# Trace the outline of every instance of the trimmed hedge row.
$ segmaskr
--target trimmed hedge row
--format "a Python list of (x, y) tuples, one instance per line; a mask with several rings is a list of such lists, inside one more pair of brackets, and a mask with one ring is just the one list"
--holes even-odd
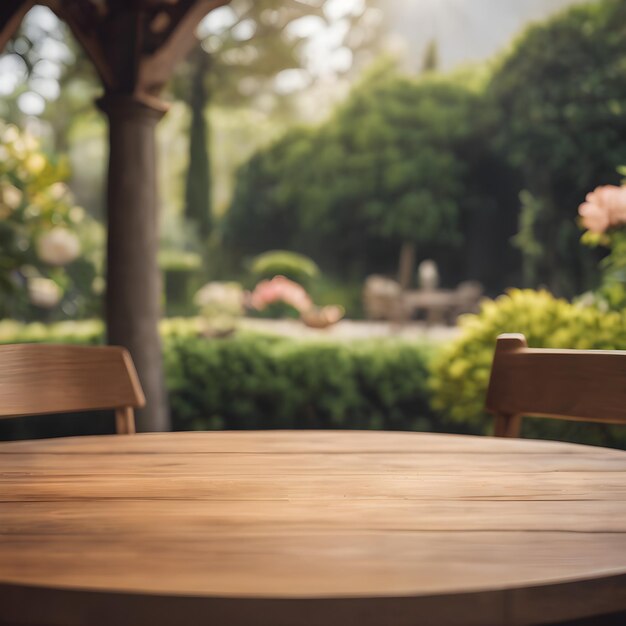
[(428, 377), (429, 349), (423, 345), (387, 340), (361, 342), (295, 341), (290, 339), (243, 335), (232, 339), (208, 341), (187, 338), (174, 339), (167, 342), (166, 357), (167, 386), (170, 394), (174, 429), (363, 428), (436, 430), (438, 421), (429, 406)]

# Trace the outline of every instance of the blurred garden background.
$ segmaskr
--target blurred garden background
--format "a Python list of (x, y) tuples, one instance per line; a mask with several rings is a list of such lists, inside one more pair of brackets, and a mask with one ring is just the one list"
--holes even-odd
[[(159, 124), (160, 266), (163, 276), (161, 332), (172, 429), (269, 428), (381, 428), (473, 433), (492, 432), (483, 404), (496, 336), (502, 332), (524, 332), (531, 347), (626, 349), (626, 111), (626, 4), (619, 0), (236, 0), (208, 14), (198, 28), (199, 45), (178, 69), (165, 94), (171, 109)], [(0, 57), (0, 342), (102, 343), (104, 337), (106, 120), (94, 103), (101, 91), (94, 70), (65, 25), (44, 7), (34, 7)], [(626, 432), (618, 427), (527, 419), (523, 434), (625, 448)], [(36, 417), (0, 425), (1, 439), (111, 429), (106, 419), (87, 424), (69, 416), (53, 426)]]

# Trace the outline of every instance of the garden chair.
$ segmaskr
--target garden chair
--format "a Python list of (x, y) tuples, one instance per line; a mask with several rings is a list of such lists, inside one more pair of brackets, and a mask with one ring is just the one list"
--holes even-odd
[(498, 337), (487, 395), (486, 409), (495, 416), (495, 437), (519, 437), (522, 416), (543, 417), (582, 421), (626, 424), (626, 351), (613, 351), (528, 349), (525, 337), (520, 334), (503, 334)]
[(29, 415), (115, 409), (116, 433), (126, 434), (135, 433), (134, 409), (145, 406), (145, 398), (130, 355), (124, 348), (110, 346), (96, 347), (57, 345), (20, 344), (0, 346), (0, 418), (15, 417)]

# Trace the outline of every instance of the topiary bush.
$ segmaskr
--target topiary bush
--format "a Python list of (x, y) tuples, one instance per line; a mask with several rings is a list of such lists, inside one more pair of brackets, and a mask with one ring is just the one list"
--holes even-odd
[(320, 273), (319, 267), (313, 260), (304, 255), (293, 252), (281, 250), (272, 250), (256, 256), (252, 261), (250, 266), (251, 272), (256, 280), (270, 279), (278, 275), (284, 276), (304, 286), (308, 286), (312, 280), (318, 277)]
[(421, 345), (382, 340), (357, 343), (321, 341), (301, 341), (263, 336), (240, 335), (231, 339), (212, 341), (182, 338), (169, 341), (165, 350), (167, 379), (174, 429), (367, 428), (436, 430), (438, 426), (429, 406), (427, 378), (430, 349)]
[[(525, 334), (529, 347), (542, 348), (602, 349), (626, 349), (626, 311), (603, 312), (594, 307), (584, 307), (556, 298), (546, 291), (520, 290), (515, 289), (493, 301), (485, 301), (479, 314), (463, 316), (460, 321), (462, 335), (458, 340), (443, 346), (432, 361), (430, 385), (433, 409), (441, 413), (443, 419), (476, 433), (492, 432), (492, 418), (484, 412), (484, 403), (497, 335), (506, 332), (519, 332)], [(622, 427), (528, 418), (523, 421), (523, 435), (542, 438), (551, 438), (622, 447), (626, 445), (626, 433)]]

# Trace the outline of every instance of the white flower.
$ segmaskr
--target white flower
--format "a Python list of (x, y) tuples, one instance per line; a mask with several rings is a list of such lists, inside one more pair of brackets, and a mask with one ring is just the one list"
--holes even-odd
[(12, 143), (19, 139), (19, 133), (17, 129), (14, 125), (9, 125), (5, 127), (2, 137), (3, 142), (8, 143)]
[(49, 309), (55, 307), (60, 301), (62, 296), (62, 292), (59, 286), (53, 281), (47, 278), (36, 277), (28, 279), (27, 288), (30, 301), (32, 304), (41, 308)]
[(214, 281), (206, 284), (194, 295), (194, 304), (202, 308), (205, 314), (222, 314), (241, 315), (243, 306), (243, 291), (240, 285), (234, 282), (224, 282)]
[(82, 222), (85, 217), (85, 212), (83, 208), (78, 206), (75, 206), (70, 209), (69, 216), (72, 222), (77, 223)]
[(55, 200), (59, 200), (65, 196), (68, 190), (68, 188), (66, 184), (62, 182), (56, 182), (50, 186), (49, 191), (51, 195)]
[(56, 227), (40, 237), (37, 243), (37, 252), (40, 259), (46, 263), (57, 266), (63, 266), (75, 260), (80, 255), (80, 243), (77, 236), (66, 228), (60, 227)]
[(0, 190), (2, 203), (9, 207), (11, 209), (16, 209), (20, 204), (22, 200), (22, 193), (19, 189), (14, 186), (9, 184), (10, 185), (5, 186)]

